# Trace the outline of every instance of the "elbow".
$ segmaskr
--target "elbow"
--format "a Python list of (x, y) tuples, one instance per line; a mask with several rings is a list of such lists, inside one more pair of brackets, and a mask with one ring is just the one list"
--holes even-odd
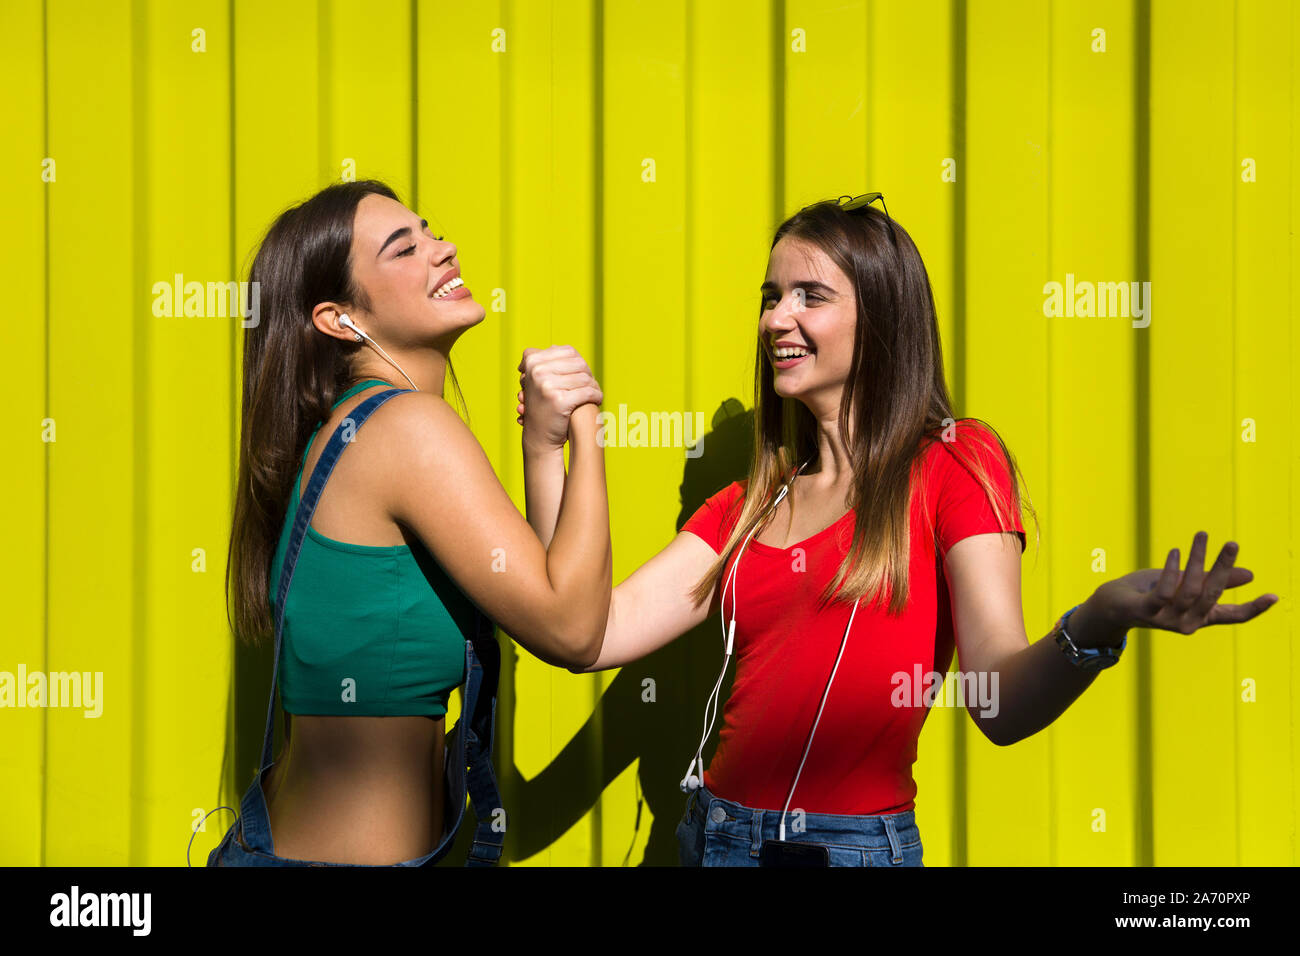
[(570, 652), (565, 663), (566, 668), (572, 673), (579, 674), (586, 673), (596, 661), (599, 655), (598, 649), (593, 653), (584, 647)]
[(1009, 733), (1005, 724), (1000, 724), (998, 720), (991, 718), (978, 716), (976, 712), (971, 711), (971, 716), (981, 732), (990, 742), (999, 747), (1006, 747), (1018, 742), (1020, 738)]
[(564, 633), (557, 646), (564, 647), (564, 665), (571, 673), (585, 673), (600, 669), (595, 667), (601, 656), (612, 613), (612, 596), (607, 590), (605, 599), (596, 605), (581, 603), (577, 612), (566, 617)]
[(583, 624), (563, 628), (562, 633), (552, 634), (552, 646), (561, 649), (555, 662), (573, 673), (577, 674), (589, 672), (600, 657), (604, 639), (603, 625), (598, 633), (594, 627)]
[(1019, 742), (1029, 735), (1003, 732), (999, 733), (996, 728), (990, 728), (985, 731), (986, 735), (990, 741), (999, 747), (1009, 747)]
[(570, 672), (579, 674), (591, 672), (599, 659), (602, 650), (604, 634), (602, 625), (600, 632), (591, 636), (579, 646), (572, 650), (569, 661), (566, 665)]
[(591, 651), (586, 651), (571, 657), (565, 663), (566, 669), (575, 674), (591, 673), (595, 670), (594, 666), (599, 658), (599, 647)]

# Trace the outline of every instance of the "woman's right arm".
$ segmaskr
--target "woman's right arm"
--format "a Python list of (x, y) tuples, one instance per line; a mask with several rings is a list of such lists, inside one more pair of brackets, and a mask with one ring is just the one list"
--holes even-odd
[(664, 548), (613, 589), (605, 631), (597, 659), (585, 667), (568, 667), (574, 673), (594, 672), (622, 666), (652, 653), (699, 625), (708, 617), (717, 588), (698, 607), (692, 603), (689, 592), (708, 570), (717, 557), (711, 547), (695, 534), (683, 530)]
[[(688, 594), (717, 558), (711, 547), (695, 534), (682, 531), (662, 550), (613, 590), (597, 654), (568, 669), (579, 674), (614, 668), (645, 657), (700, 624), (708, 615), (713, 597), (694, 606)], [(579, 491), (559, 467), (552, 476), (542, 472), (545, 459), (536, 453), (529, 459), (529, 435), (537, 447), (559, 451), (565, 435), (586, 413), (594, 413), (595, 405), (574, 406), (594, 382), (582, 356), (570, 346), (553, 346), (547, 350), (525, 349), (520, 365), (522, 390), (519, 394), (518, 421), (524, 428), (525, 469), (530, 523), (545, 542), (544, 530), (554, 526), (561, 501), (568, 502)]]
[(429, 393), (410, 393), (384, 404), (374, 416), (387, 419), (376, 454), (388, 473), (401, 478), (383, 483), (387, 511), (393, 520), (412, 530), (466, 595), (498, 625), (538, 658), (553, 665), (579, 669), (596, 659), (606, 628), (611, 595), (612, 563), (603, 453), (596, 439), (597, 407), (586, 404), (574, 412), (566, 492), (548, 550), (506, 493), (474, 435), (446, 401)]

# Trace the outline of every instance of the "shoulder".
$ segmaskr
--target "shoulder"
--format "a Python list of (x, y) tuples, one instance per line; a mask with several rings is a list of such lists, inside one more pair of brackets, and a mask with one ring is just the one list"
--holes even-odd
[(737, 511), (743, 506), (749, 479), (745, 478), (738, 481), (734, 481), (722, 489), (707, 501), (723, 515), (733, 511)]
[(448, 402), (440, 396), (428, 392), (406, 391), (391, 397), (373, 414), (373, 421), (382, 422), (385, 428), (397, 428), (404, 431), (455, 430), (457, 423), (464, 428), (463, 422)]
[(696, 509), (696, 514), (709, 513), (721, 516), (734, 509), (743, 502), (748, 479), (743, 479), (739, 481), (734, 481), (708, 497)]
[(1000, 464), (1006, 468), (1006, 459), (1000, 438), (990, 425), (980, 420), (971, 418), (957, 420), (950, 426), (926, 436), (921, 454), (922, 462), (925, 467), (941, 473), (956, 468), (969, 469), (977, 459), (986, 466)]
[(733, 520), (738, 516), (744, 501), (744, 490), (748, 481), (734, 481), (705, 499), (693, 512), (679, 530), (694, 532), (714, 544), (722, 535), (722, 529), (729, 519)]
[(426, 392), (409, 391), (393, 396), (375, 411), (365, 429), (374, 429), (369, 438), (382, 448), (384, 461), (391, 467), (413, 467), (447, 461), (449, 452), (454, 455), (457, 451), (481, 450), (476, 438), (451, 405), (440, 396)]

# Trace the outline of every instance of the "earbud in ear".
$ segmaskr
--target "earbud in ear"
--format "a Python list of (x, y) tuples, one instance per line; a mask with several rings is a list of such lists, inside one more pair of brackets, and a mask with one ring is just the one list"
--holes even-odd
[(363, 336), (345, 313), (340, 316), (340, 324), (353, 330), (355, 334), (355, 340), (359, 342), (363, 341)]

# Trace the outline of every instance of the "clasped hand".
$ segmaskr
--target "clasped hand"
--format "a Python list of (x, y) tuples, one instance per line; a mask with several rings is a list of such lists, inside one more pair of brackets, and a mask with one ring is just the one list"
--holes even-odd
[(569, 435), (571, 414), (583, 404), (600, 404), (604, 395), (583, 358), (573, 346), (559, 345), (545, 349), (525, 348), (518, 368), (520, 375), (520, 390), (517, 394), (517, 422), (523, 426), (523, 442), (529, 449), (544, 450), (562, 447)]

